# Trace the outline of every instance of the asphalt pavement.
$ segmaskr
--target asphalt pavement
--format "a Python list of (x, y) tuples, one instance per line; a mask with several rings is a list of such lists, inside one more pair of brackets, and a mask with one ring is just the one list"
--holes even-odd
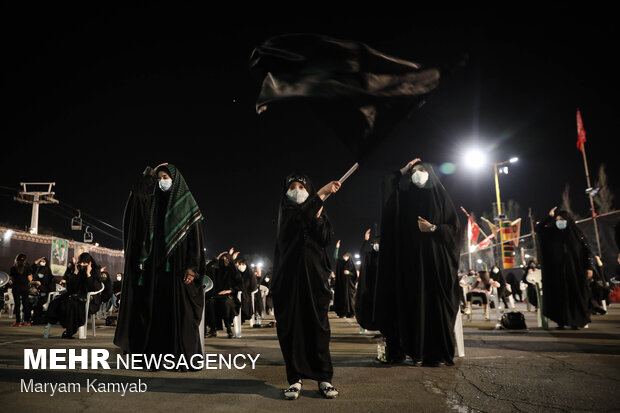
[[(456, 359), (456, 365), (451, 367), (416, 367), (411, 364), (385, 365), (377, 361), (377, 332), (361, 331), (355, 319), (341, 319), (330, 313), (332, 336), (330, 347), (335, 373), (333, 383), (340, 391), (339, 397), (332, 400), (323, 399), (317, 391), (317, 382), (305, 381), (298, 401), (283, 400), (282, 391), (287, 386), (284, 366), (274, 327), (269, 325), (274, 317), (266, 317), (260, 329), (244, 324), (241, 338), (228, 339), (224, 333), (205, 341), (205, 353), (237, 362), (238, 369), (222, 364), (222, 368), (208, 369), (185, 373), (126, 369), (114, 362), (120, 350), (112, 343), (114, 328), (97, 319), (96, 336), (89, 330), (87, 340), (68, 340), (60, 338), (62, 327), (54, 326), (48, 339), (43, 338), (44, 326), (11, 327), (12, 321), (5, 312), (0, 317), (0, 406), (6, 412), (85, 412), (130, 411), (169, 412), (181, 409), (194, 412), (275, 412), (288, 411), (313, 412), (620, 412), (620, 304), (611, 304), (607, 315), (594, 315), (588, 328), (570, 330), (543, 329), (537, 326), (536, 312), (528, 312), (524, 303), (517, 303), (517, 309), (526, 315), (527, 331), (511, 331), (497, 328), (497, 320), (485, 321), (481, 310), (475, 310), (471, 322), (464, 316), (465, 357)], [(55, 349), (107, 349), (110, 354), (110, 369), (25, 370), (24, 349)], [(253, 370), (248, 355), (257, 359)], [(80, 383), (80, 388), (66, 386), (72, 383)], [(52, 393), (52, 385), (44, 383), (56, 383), (56, 390)], [(123, 386), (127, 389), (124, 394), (117, 390)], [(68, 392), (62, 392), (62, 382)], [(217, 362), (209, 367), (220, 367)]]

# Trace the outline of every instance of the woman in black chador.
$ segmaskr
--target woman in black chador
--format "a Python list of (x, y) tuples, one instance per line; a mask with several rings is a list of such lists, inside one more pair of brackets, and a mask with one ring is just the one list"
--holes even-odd
[(345, 317), (347, 318), (354, 317), (355, 313), (355, 286), (357, 279), (357, 274), (355, 265), (353, 262), (351, 252), (346, 252), (343, 256), (337, 260), (335, 275), (334, 300), (334, 310), (339, 317)]
[(557, 323), (559, 329), (563, 329), (566, 324), (574, 329), (584, 326), (590, 322), (590, 301), (588, 285), (588, 281), (592, 276), (592, 257), (587, 240), (568, 213), (564, 211), (557, 211), (555, 206), (544, 219), (537, 224), (536, 229), (539, 239), (540, 260), (542, 273), (542, 284), (544, 293), (542, 311), (545, 316)]
[(325, 248), (331, 241), (332, 228), (328, 218), (323, 211), (323, 201), (329, 194), (334, 193), (340, 188), (340, 183), (334, 180), (316, 192), (307, 175), (293, 174), (287, 177), (280, 202), (273, 276), (271, 285), (278, 337), (286, 368), (287, 379), (290, 387), (283, 392), (286, 399), (298, 399), (302, 384), (302, 379), (306, 378), (319, 381), (319, 391), (325, 398), (335, 398), (339, 393), (331, 384), (333, 369), (329, 350), (330, 332), (328, 313), (331, 296), (328, 286), (328, 278), (331, 272)]
[(65, 329), (62, 335), (63, 338), (72, 339), (74, 334), (78, 331), (79, 327), (85, 324), (86, 320), (86, 313), (85, 309), (87, 293), (99, 290), (102, 286), (100, 279), (100, 267), (89, 253), (83, 253), (79, 256), (73, 272), (65, 275), (65, 280), (66, 292), (60, 295), (50, 302), (46, 316), (48, 323), (53, 324), (60, 323)]
[[(203, 315), (203, 298), (202, 279), (205, 272), (205, 261), (201, 222), (203, 217), (182, 175), (174, 165), (162, 164), (153, 171), (147, 170), (132, 191), (126, 208), (124, 220), (125, 267), (119, 316), (114, 342), (127, 353), (164, 354), (183, 355), (188, 360), (193, 354), (202, 354), (199, 326)], [(157, 182), (153, 190), (154, 178)]]
[(245, 259), (240, 259), (235, 263), (241, 277), (242, 283), (241, 316), (242, 323), (252, 318), (254, 314), (253, 309), (254, 307), (252, 301), (253, 298), (252, 293), (258, 289), (258, 283), (253, 271), (249, 268)]
[(384, 182), (381, 234), (381, 248), (379, 254), (379, 274), (377, 282), (377, 301), (375, 305), (375, 317), (381, 321), (380, 331), (386, 336), (386, 362), (402, 362), (408, 354), (414, 363), (431, 366), (452, 365), (455, 348), (454, 326), (459, 307), (460, 290), (457, 274), (459, 259), (460, 226), (455, 208), (449, 196), (430, 165), (415, 158), (402, 169), (387, 176)]
[(365, 329), (372, 330), (378, 330), (378, 326), (376, 321), (373, 316), (374, 312), (376, 286), (378, 271), (379, 239), (377, 236), (370, 242), (370, 229), (368, 229), (365, 234), (363, 243), (361, 249), (361, 261), (360, 274), (357, 287), (355, 301), (355, 316), (360, 326)]

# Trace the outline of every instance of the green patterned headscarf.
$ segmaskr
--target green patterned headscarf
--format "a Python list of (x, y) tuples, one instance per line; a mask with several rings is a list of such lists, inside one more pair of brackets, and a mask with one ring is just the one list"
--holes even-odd
[[(162, 169), (167, 169), (172, 180), (172, 187), (170, 188), (163, 229), (165, 245), (165, 255), (163, 258), (167, 261), (181, 241), (185, 239), (191, 227), (204, 219), (199, 209), (197, 202), (189, 190), (185, 180), (177, 168), (171, 164), (163, 164), (155, 169), (155, 174)], [(155, 202), (152, 202), (150, 211), (148, 231), (144, 242), (140, 260), (140, 264), (144, 264), (150, 255), (152, 250), (154, 230), (156, 224), (155, 207)]]

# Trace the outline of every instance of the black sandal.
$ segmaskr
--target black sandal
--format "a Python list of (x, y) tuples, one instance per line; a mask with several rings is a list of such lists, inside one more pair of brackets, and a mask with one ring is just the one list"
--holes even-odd
[[(300, 380), (292, 385), (288, 388), (284, 390), (284, 395), (285, 399), (290, 400), (295, 400), (299, 397), (301, 389), (301, 385), (298, 389), (295, 385), (296, 384), (302, 384)], [(288, 395), (286, 394), (289, 393)]]
[(324, 398), (329, 399), (333, 399), (337, 397), (339, 393), (339, 391), (334, 387), (330, 384), (328, 382), (329, 386), (322, 387), (319, 383), (319, 387), (318, 391)]

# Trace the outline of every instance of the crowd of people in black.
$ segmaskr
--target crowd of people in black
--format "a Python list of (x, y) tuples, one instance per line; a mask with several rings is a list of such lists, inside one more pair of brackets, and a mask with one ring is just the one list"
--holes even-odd
[[(459, 275), (461, 229), (454, 205), (431, 165), (417, 158), (385, 177), (382, 189), (381, 237), (367, 230), (360, 239), (361, 247), (340, 253), (340, 240), (336, 244), (332, 263), (327, 252), (333, 232), (323, 201), (341, 188), (341, 181), (331, 181), (317, 191), (308, 176), (296, 172), (286, 177), (280, 201), (273, 269), (264, 271), (232, 248), (208, 260), (205, 254), (200, 210), (179, 170), (169, 163), (146, 169), (133, 188), (126, 209), (124, 224), (125, 271), (112, 278), (87, 252), (70, 262), (63, 277), (54, 277), (44, 256), (29, 265), (24, 254), (17, 255), (8, 284), (15, 304), (15, 327), (35, 323), (60, 323), (65, 329), (63, 337), (71, 339), (90, 313), (119, 307), (114, 341), (125, 353), (192, 355), (202, 352), (200, 326), (204, 321), (204, 337), (213, 338), (225, 329), (227, 338), (233, 338), (235, 317), (260, 325), (262, 315), (273, 313), (289, 386), (283, 393), (286, 399), (298, 399), (304, 379), (317, 380), (320, 394), (329, 399), (339, 395), (332, 383), (333, 369), (329, 348), (330, 334), (328, 311), (333, 310), (339, 318), (355, 318), (362, 329), (378, 331), (385, 340), (385, 355), (379, 360), (392, 365), (410, 359), (414, 365), (437, 366), (454, 364), (455, 345), (454, 324), (460, 312), (470, 314), (473, 301), (480, 301), (488, 321), (491, 293), (507, 308), (522, 300), (538, 307), (537, 287), (529, 275), (542, 269), (543, 314), (561, 327), (569, 326), (575, 329), (586, 326), (592, 313), (605, 314), (603, 300), (609, 300), (609, 286), (600, 258), (591, 254), (586, 239), (566, 212), (553, 210), (536, 227), (539, 241), (541, 265), (532, 260), (523, 268), (520, 280), (513, 270), (506, 276), (500, 267)], [(88, 292), (92, 294), (88, 312), (84, 311)], [(359, 257), (358, 266), (352, 257)]]

